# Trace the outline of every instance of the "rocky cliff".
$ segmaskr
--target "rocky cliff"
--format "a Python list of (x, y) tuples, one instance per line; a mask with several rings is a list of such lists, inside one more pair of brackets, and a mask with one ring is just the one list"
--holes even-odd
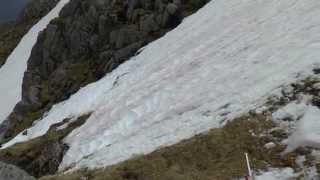
[(6, 60), (9, 55), (17, 45), (25, 33), (42, 17), (46, 14), (55, 6), (58, 1), (59, 0), (32, 0), (34, 1), (30, 1), (20, 14), (15, 22), (8, 22), (0, 24), (0, 67), (4, 64)]

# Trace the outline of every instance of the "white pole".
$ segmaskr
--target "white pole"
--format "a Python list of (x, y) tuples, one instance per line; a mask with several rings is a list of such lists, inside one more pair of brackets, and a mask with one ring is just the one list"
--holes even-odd
[(249, 178), (250, 177), (252, 177), (252, 173), (249, 160), (248, 153), (245, 153), (247, 165)]

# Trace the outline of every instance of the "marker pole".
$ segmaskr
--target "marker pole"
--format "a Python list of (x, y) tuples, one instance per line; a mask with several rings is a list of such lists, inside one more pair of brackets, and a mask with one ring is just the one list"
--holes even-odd
[(248, 173), (249, 177), (252, 177), (252, 173), (249, 160), (248, 153), (245, 153), (247, 166), (248, 170)]

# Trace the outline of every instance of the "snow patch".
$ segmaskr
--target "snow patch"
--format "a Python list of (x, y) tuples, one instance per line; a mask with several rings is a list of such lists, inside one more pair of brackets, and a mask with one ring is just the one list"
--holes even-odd
[(320, 148), (320, 109), (317, 107), (309, 105), (303, 116), (297, 124), (296, 126), (297, 126), (295, 131), (288, 139), (287, 144), (287, 148), (284, 153), (287, 153), (292, 151), (299, 147), (309, 146), (310, 147)]
[(272, 115), (274, 120), (278, 122), (287, 121), (294, 121), (292, 122), (299, 120), (304, 114), (308, 106), (306, 104), (302, 103), (294, 102), (292, 102), (290, 103), (282, 108), (281, 108)]
[(262, 173), (261, 175), (257, 176), (255, 176), (255, 180), (292, 180), (290, 179), (298, 177), (298, 175), (294, 173), (294, 170), (290, 168), (286, 168), (282, 169), (271, 169), (270, 171)]
[(307, 146), (311, 147), (320, 148), (320, 109), (317, 107), (312, 105), (308, 105), (303, 102), (299, 103), (295, 101), (281, 108), (273, 114), (273, 120), (279, 124), (281, 128), (287, 131), (291, 134), (288, 139), (287, 139), (282, 143), (287, 144), (287, 148), (283, 153), (285, 154), (293, 151), (297, 148)]

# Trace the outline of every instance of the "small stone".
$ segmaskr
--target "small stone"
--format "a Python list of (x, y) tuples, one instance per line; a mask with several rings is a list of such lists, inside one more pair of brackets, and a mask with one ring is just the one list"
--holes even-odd
[(25, 136), (28, 134), (28, 131), (26, 130), (21, 134)]
[(166, 9), (169, 14), (172, 15), (176, 13), (178, 9), (178, 6), (176, 4), (172, 3), (171, 3), (167, 5), (167, 9)]
[(271, 142), (268, 143), (263, 146), (267, 149), (271, 149), (275, 147), (277, 145), (275, 143)]
[(319, 83), (315, 83), (312, 87), (314, 88), (312, 89), (319, 90), (320, 90), (320, 81)]
[(0, 179), (3, 180), (36, 180), (36, 179), (30, 176), (24, 171), (15, 166), (2, 163), (1, 161), (0, 163)]
[(140, 29), (143, 31), (148, 32), (146, 33), (158, 31), (160, 28), (159, 24), (158, 24), (154, 15), (151, 15), (145, 18), (142, 18), (140, 24)]
[(292, 96), (294, 89), (291, 85), (289, 86), (287, 86), (283, 88), (282, 93), (284, 96), (288, 97)]

